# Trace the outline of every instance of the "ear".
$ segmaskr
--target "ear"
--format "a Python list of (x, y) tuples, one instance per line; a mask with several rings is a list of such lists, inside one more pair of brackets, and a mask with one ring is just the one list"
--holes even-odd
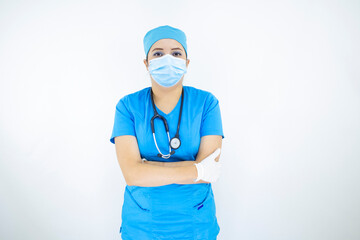
[(146, 59), (143, 60), (143, 61), (146, 67), (146, 68), (148, 72), (148, 67)]
[(190, 61), (190, 59), (187, 59), (187, 63), (186, 66), (187, 68)]

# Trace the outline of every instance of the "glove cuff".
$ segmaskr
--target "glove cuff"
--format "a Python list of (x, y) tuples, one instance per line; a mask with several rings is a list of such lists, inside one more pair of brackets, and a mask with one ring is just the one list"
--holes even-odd
[(203, 176), (203, 174), (204, 170), (202, 164), (200, 163), (195, 163), (194, 165), (196, 166), (198, 175), (195, 181), (193, 182), (196, 182), (200, 180)]

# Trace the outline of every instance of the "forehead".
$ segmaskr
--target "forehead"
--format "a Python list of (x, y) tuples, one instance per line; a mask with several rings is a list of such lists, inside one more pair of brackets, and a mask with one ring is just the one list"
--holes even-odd
[(177, 40), (173, 39), (165, 38), (167, 39), (161, 39), (157, 41), (152, 45), (151, 49), (156, 48), (165, 48), (163, 49), (170, 48), (174, 48), (178, 47), (182, 49), (184, 48), (182, 46)]

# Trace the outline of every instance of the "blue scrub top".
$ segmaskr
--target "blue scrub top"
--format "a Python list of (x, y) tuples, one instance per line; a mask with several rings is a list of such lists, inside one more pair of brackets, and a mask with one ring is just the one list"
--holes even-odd
[[(177, 239), (215, 239), (219, 232), (211, 183), (201, 183), (197, 184), (172, 184), (154, 187), (130, 186), (126, 185), (124, 193), (124, 202), (122, 212), (122, 225), (120, 229), (123, 239), (163, 239), (169, 239), (169, 234)], [(114, 144), (114, 137), (124, 135), (131, 135), (136, 136), (141, 157), (148, 160), (173, 162), (178, 161), (195, 161), (200, 145), (201, 137), (207, 135), (220, 135), (224, 138), (219, 102), (217, 98), (210, 92), (189, 86), (183, 86), (184, 92), (184, 100), (179, 134), (181, 145), (170, 158), (166, 159), (157, 156), (158, 152), (153, 139), (150, 121), (154, 114), (151, 98), (151, 87), (147, 87), (139, 91), (126, 95), (119, 100), (116, 106), (114, 124), (110, 141)], [(155, 118), (154, 123), (156, 141), (160, 150), (164, 154), (168, 154), (169, 144), (164, 124), (160, 118)], [(157, 112), (167, 120), (169, 129), (170, 139), (175, 136), (180, 111), (181, 101), (181, 96), (178, 103), (170, 113), (166, 114), (155, 105)]]

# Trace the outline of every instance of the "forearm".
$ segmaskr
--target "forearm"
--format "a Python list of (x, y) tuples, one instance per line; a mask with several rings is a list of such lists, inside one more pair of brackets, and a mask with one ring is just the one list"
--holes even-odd
[(156, 161), (147, 160), (143, 162), (146, 164), (149, 164), (158, 166), (173, 167), (186, 166), (190, 166), (194, 164), (199, 162), (192, 160), (178, 161), (174, 162), (170, 162)]
[[(188, 160), (186, 161), (169, 162), (153, 161), (145, 161), (144, 164), (154, 165), (158, 166), (173, 167), (179, 167), (190, 166), (194, 166), (194, 163), (198, 163), (200, 161)], [(205, 183), (209, 183), (209, 182), (201, 180), (194, 182), (194, 180), (189, 180), (191, 181), (186, 180), (185, 181), (179, 182), (176, 183), (181, 184), (194, 184)], [(197, 169), (196, 172), (196, 176), (195, 180), (197, 177)]]
[(147, 187), (168, 185), (169, 184), (185, 184), (193, 182), (197, 177), (197, 170), (195, 164), (184, 166), (178, 166), (174, 167), (164, 166), (146, 163), (137, 163), (133, 168), (131, 176), (131, 183), (127, 185), (143, 186)]

